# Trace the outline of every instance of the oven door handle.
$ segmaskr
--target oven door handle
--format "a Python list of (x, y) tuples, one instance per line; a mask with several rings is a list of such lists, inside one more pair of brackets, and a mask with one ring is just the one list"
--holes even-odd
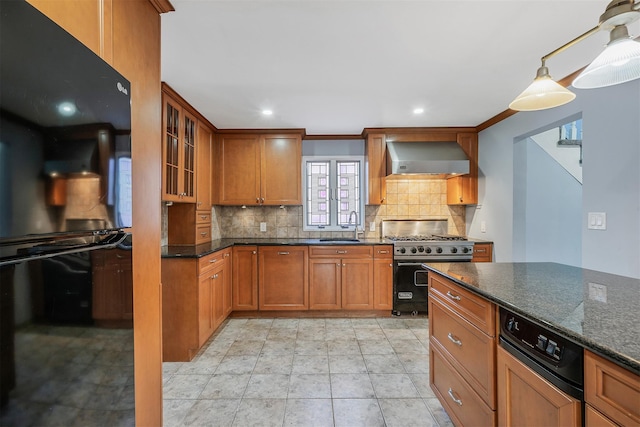
[(405, 266), (420, 266), (424, 263), (420, 262), (399, 262), (396, 264), (400, 267)]

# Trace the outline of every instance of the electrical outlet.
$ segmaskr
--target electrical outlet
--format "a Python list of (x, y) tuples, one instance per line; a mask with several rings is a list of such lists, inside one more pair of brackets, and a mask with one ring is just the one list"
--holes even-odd
[(266, 232), (267, 230), (267, 223), (265, 222), (260, 222), (260, 231), (262, 232)]
[(588, 283), (588, 293), (589, 299), (605, 303), (607, 302), (607, 288), (605, 285), (594, 283)]
[(371, 221), (373, 222), (370, 222), (369, 227), (369, 231), (371, 232), (375, 232), (376, 230), (376, 225), (375, 221)]
[(483, 233), (486, 233), (486, 221), (481, 221), (480, 227), (480, 231)]

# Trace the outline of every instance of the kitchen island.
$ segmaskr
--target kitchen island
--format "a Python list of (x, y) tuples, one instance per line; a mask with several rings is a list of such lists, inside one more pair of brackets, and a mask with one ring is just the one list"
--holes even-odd
[[(636, 425), (640, 423), (640, 330), (639, 326), (640, 280), (554, 263), (431, 263), (422, 265), (429, 273), (430, 352), (430, 385), (456, 425), (464, 425), (481, 420), (482, 425)], [(546, 374), (524, 355), (529, 348), (557, 358), (560, 363)], [(577, 372), (572, 383), (577, 385), (577, 394), (570, 394), (564, 386), (571, 383), (559, 381), (560, 369), (563, 375), (569, 371)], [(517, 344), (525, 353), (510, 350), (509, 342)], [(525, 335), (533, 330), (534, 336)]]
[(636, 373), (640, 373), (640, 280), (611, 274), (553, 263), (433, 263), (422, 266), (448, 278), (465, 288), (501, 306), (532, 320), (585, 347), (610, 359)]

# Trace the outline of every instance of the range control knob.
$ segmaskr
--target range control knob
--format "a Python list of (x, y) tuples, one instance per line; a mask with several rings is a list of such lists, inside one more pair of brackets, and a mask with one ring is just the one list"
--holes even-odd
[(436, 250), (437, 253), (442, 253), (443, 251), (444, 250), (440, 247), (437, 247)]
[(464, 247), (462, 250), (465, 254), (469, 252), (471, 250), (467, 247)]
[(400, 248), (399, 251), (402, 255), (403, 254), (407, 251), (406, 250), (403, 246), (403, 248)]
[(415, 254), (416, 252), (417, 254), (417, 250), (416, 247), (412, 247), (411, 250), (411, 252)]
[(455, 253), (454, 254), (458, 252), (458, 249), (456, 247), (452, 247), (451, 249), (451, 253)]
[(417, 251), (421, 253), (424, 252), (424, 247), (422, 246), (419, 246), (417, 249), (419, 250)]
[(427, 247), (425, 252), (428, 254), (430, 254), (432, 251), (431, 247)]

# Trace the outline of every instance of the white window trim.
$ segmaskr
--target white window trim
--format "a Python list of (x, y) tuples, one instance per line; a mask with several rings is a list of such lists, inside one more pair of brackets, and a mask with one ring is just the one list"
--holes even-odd
[[(303, 231), (312, 232), (344, 232), (353, 231), (353, 227), (345, 228), (337, 224), (337, 211), (334, 212), (335, 206), (331, 206), (331, 225), (322, 227), (316, 226), (309, 226), (307, 223), (307, 171), (306, 167), (308, 161), (328, 161), (332, 162), (345, 161), (358, 161), (360, 164), (359, 181), (360, 194), (359, 198), (360, 202), (358, 218), (356, 226), (361, 229), (364, 222), (365, 196), (365, 160), (364, 156), (302, 156), (302, 177), (303, 221)], [(330, 175), (331, 191), (336, 191), (337, 184), (335, 182), (336, 176)]]

